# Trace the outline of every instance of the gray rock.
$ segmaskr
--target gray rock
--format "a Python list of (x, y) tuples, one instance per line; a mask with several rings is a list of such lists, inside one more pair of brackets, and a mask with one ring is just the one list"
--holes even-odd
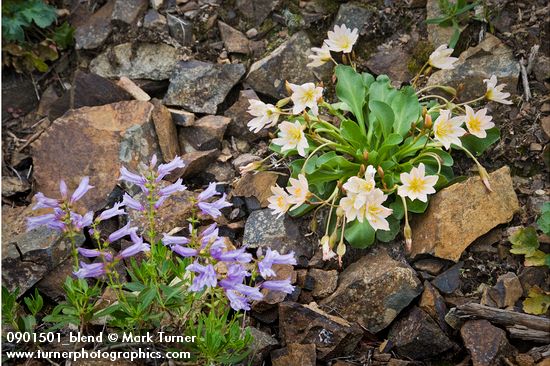
[(2, 74), (2, 119), (5, 119), (9, 117), (8, 108), (11, 108), (15, 110), (21, 110), (21, 113), (26, 114), (38, 106), (39, 101), (34, 90), (34, 86), (32, 80), (26, 75), (15, 73), (6, 73), (8, 72)]
[(226, 162), (216, 161), (208, 165), (206, 169), (201, 175), (205, 180), (209, 182), (213, 181), (230, 183), (235, 177), (235, 171), (233, 167), (230, 163)]
[(78, 26), (74, 33), (75, 41), (75, 48), (89, 50), (98, 48), (103, 45), (110, 35), (112, 30), (111, 19), (115, 3), (109, 0), (106, 4), (93, 14), (82, 24)]
[[(13, 237), (3, 237), (2, 250), (2, 284), (12, 291), (19, 287), (19, 293), (22, 294), (39, 281), (49, 272), (53, 270), (62, 262), (71, 255), (71, 242), (58, 232), (43, 226), (27, 232), (22, 233)], [(85, 239), (83, 235), (77, 235), (75, 239), (76, 246), (81, 246)], [(29, 211), (28, 215), (32, 215)]]
[(182, 134), (184, 139), (196, 150), (207, 150), (219, 148), (227, 127), (232, 119), (223, 116), (209, 115), (211, 116), (206, 116), (198, 120), (191, 126), (182, 128), (179, 133)]
[(540, 81), (541, 82), (547, 81), (550, 77), (550, 57), (543, 55), (539, 55), (537, 58), (533, 68), (533, 72), (535, 76), (536, 80)]
[(332, 26), (338, 25), (340, 26), (344, 24), (350, 29), (357, 28), (360, 34), (365, 26), (370, 23), (374, 14), (373, 10), (364, 7), (356, 3), (352, 2), (341, 4)]
[(393, 349), (399, 356), (410, 359), (419, 360), (434, 358), (438, 356), (448, 355), (453, 348), (458, 349), (457, 345), (449, 339), (432, 318), (422, 310), (415, 306), (393, 324), (388, 334), (388, 338), (394, 345)]
[(144, 14), (147, 9), (148, 5), (148, 0), (116, 0), (114, 6), (111, 18), (114, 24), (121, 23), (128, 25), (135, 25), (140, 17)]
[(199, 61), (183, 61), (178, 64), (176, 69), (170, 79), (170, 85), (164, 100), (164, 104), (183, 107), (195, 113), (199, 113), (216, 114), (218, 105), (223, 102), (229, 92), (238, 82), (245, 73), (245, 67), (241, 64), (226, 64), (222, 65), (207, 63)]
[(498, 84), (507, 84), (503, 90), (515, 94), (520, 70), (519, 64), (516, 60), (511, 49), (504, 44), (497, 38), (491, 34), (487, 34), (486, 38), (476, 47), (470, 48), (462, 53), (455, 64), (455, 68), (451, 70), (440, 70), (432, 74), (428, 81), (428, 85), (444, 85), (456, 88), (463, 83), (464, 88), (460, 95), (462, 100), (467, 100), (481, 96), (486, 91), (486, 86), (483, 82), (484, 79), (488, 79), (494, 74), (498, 80)]
[(238, 53), (247, 54), (250, 52), (249, 45), (249, 40), (244, 34), (225, 23), (221, 21), (218, 21), (218, 25), (224, 45), (227, 51), (231, 53)]
[(311, 60), (307, 58), (311, 53), (311, 43), (306, 33), (302, 31), (295, 34), (264, 58), (254, 63), (251, 67), (245, 81), (255, 91), (278, 99), (286, 97), (285, 81), (292, 83), (300, 84), (308, 82), (315, 82), (317, 79), (324, 78), (325, 74), (317, 72), (306, 66)]
[(327, 298), (321, 301), (321, 305), (334, 310), (348, 321), (355, 321), (372, 333), (376, 333), (388, 326), (407, 305), (422, 292), (422, 286), (413, 269), (406, 264), (392, 259), (384, 249), (376, 248), (344, 270), (340, 275), (339, 284), (335, 292)]
[(193, 26), (192, 22), (185, 20), (170, 14), (167, 14), (167, 18), (169, 30), (170, 35), (179, 42), (182, 46), (190, 46), (193, 42)]
[(146, 14), (144, 18), (143, 24), (144, 28), (150, 29), (157, 32), (164, 32), (168, 30), (166, 17), (155, 10), (151, 8)]
[(260, 330), (255, 327), (248, 327), (248, 329), (253, 338), (253, 340), (250, 346), (251, 352), (249, 357), (253, 364), (261, 365), (263, 361), (269, 352), (275, 348), (279, 343), (273, 336), (266, 333)]
[(298, 261), (307, 261), (313, 254), (313, 244), (304, 239), (300, 233), (296, 222), (284, 216), (278, 217), (272, 214), (272, 209), (257, 210), (252, 212), (246, 222), (244, 232), (243, 241), (243, 245), (252, 248), (261, 248), (264, 252), (268, 248), (279, 251), (279, 253), (284, 254), (294, 251)]
[(232, 119), (227, 129), (227, 134), (230, 136), (238, 137), (247, 141), (251, 142), (261, 138), (267, 137), (267, 129), (263, 129), (257, 133), (251, 132), (247, 125), (249, 121), (253, 118), (247, 111), (250, 105), (249, 100), (254, 99), (259, 100), (257, 93), (250, 89), (240, 91), (239, 98), (230, 108), (225, 111), (224, 115), (232, 118)]
[[(452, 27), (443, 27), (437, 24), (427, 24), (428, 35), (428, 39), (435, 49), (436, 48), (443, 44), (448, 44), (454, 32)], [(427, 16), (426, 14), (427, 19), (438, 18), (444, 16), (444, 15), (439, 6), (439, 0), (427, 0), (426, 6)]]
[(181, 157), (185, 164), (184, 168), (176, 170), (165, 179), (170, 181), (174, 181), (181, 177), (182, 178), (188, 178), (199, 174), (205, 171), (208, 166), (215, 161), (219, 154), (219, 150), (213, 149), (214, 150), (202, 151), (197, 151), (185, 153)]
[(460, 285), (460, 276), (461, 270), (464, 264), (463, 262), (459, 262), (444, 272), (435, 277), (432, 284), (443, 293), (450, 294), (457, 290)]
[(327, 314), (319, 309), (315, 303), (305, 306), (300, 304), (289, 302), (284, 302), (279, 305), (279, 327), (282, 340), (287, 343), (315, 344), (317, 353), (317, 359), (325, 361), (339, 356), (346, 355), (353, 351), (364, 333), (356, 323), (349, 323), (345, 320), (341, 318)]
[(389, 49), (384, 49), (377, 52), (367, 61), (367, 67), (374, 73), (378, 75), (384, 74), (389, 76), (394, 86), (399, 87), (402, 83), (411, 79), (412, 75), (408, 68), (408, 62), (411, 57), (410, 53), (406, 51), (404, 47), (400, 46)]
[(241, 12), (243, 16), (254, 21), (255, 25), (260, 25), (269, 15), (275, 8), (279, 4), (280, 0), (257, 0), (253, 1), (245, 0), (237, 0), (236, 5), (237, 9)]
[(465, 346), (468, 350), (471, 356), (473, 366), (493, 366), (502, 365), (504, 357), (514, 352), (513, 348), (508, 342), (505, 331), (492, 325), (488, 320), (468, 320), (462, 327), (460, 331)]
[(112, 45), (90, 62), (90, 71), (106, 78), (119, 78), (124, 75), (130, 79), (139, 79), (162, 80), (169, 79), (180, 57), (180, 52), (174, 47), (164, 44), (140, 43), (136, 45), (131, 43), (126, 43), (113, 46)]

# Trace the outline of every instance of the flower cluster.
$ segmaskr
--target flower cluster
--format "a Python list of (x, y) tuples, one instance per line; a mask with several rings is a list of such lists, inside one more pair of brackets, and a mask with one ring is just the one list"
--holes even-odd
[(299, 174), (298, 179), (290, 178), (290, 185), (286, 191), (277, 185), (271, 188), (271, 192), (275, 194), (268, 199), (269, 205), (268, 207), (272, 209), (274, 214), (278, 214), (279, 218), (281, 216), (289, 210), (297, 208), (306, 202), (308, 198), (312, 195), (308, 188), (309, 184), (306, 178), (303, 174)]

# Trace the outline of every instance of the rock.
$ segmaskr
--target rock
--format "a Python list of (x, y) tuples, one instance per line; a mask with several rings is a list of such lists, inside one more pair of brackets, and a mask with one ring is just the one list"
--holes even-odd
[(445, 321), (445, 317), (447, 313), (447, 308), (445, 302), (443, 298), (435, 288), (426, 280), (424, 283), (424, 290), (421, 297), (419, 304), (420, 309), (427, 313), (439, 326), (442, 330), (446, 330), (448, 327)]
[(413, 242), (410, 256), (414, 257), (422, 253), (428, 253), (440, 258), (458, 261), (463, 251), (476, 239), (498, 225), (510, 221), (519, 208), (518, 200), (514, 191), (509, 167), (503, 167), (489, 175), (493, 191), (489, 193), (479, 177), (472, 177), (464, 182), (455, 184), (442, 190), (432, 197), (427, 211), (421, 216), (414, 217), (412, 221)]
[(408, 61), (411, 56), (403, 47), (392, 47), (394, 48), (380, 50), (370, 57), (366, 64), (370, 71), (378, 75), (384, 74), (389, 76), (393, 85), (398, 87), (403, 83), (411, 79), (412, 75), (408, 68)]
[(198, 120), (191, 126), (182, 128), (180, 132), (185, 140), (196, 150), (207, 150), (220, 148), (225, 131), (231, 120), (228, 117), (212, 115), (208, 115)]
[(315, 303), (305, 306), (297, 303), (287, 302), (279, 304), (279, 327), (282, 341), (288, 343), (316, 344), (317, 359), (322, 360), (328, 360), (339, 356), (346, 355), (353, 351), (361, 338), (363, 333), (360, 327), (341, 318), (329, 315), (320, 310)]
[(453, 348), (458, 348), (445, 334), (428, 314), (419, 308), (415, 306), (393, 324), (389, 331), (388, 338), (394, 345), (393, 349), (399, 356), (416, 360), (421, 360), (445, 356), (448, 355)]
[(543, 55), (539, 55), (536, 60), (533, 67), (533, 72), (537, 81), (543, 82), (548, 80), (549, 78), (550, 80), (550, 57)]
[(246, 174), (239, 179), (235, 184), (234, 188), (231, 193), (232, 196), (243, 197), (256, 197), (260, 203), (260, 207), (264, 208), (269, 205), (268, 198), (272, 196), (271, 187), (275, 186), (277, 181), (280, 176), (278, 173), (269, 171), (261, 171), (255, 174)]
[(113, 46), (109, 46), (106, 50), (91, 61), (90, 66), (90, 70), (95, 73), (106, 78), (118, 78), (125, 76), (131, 79), (141, 79), (162, 80), (169, 79), (176, 66), (181, 53), (174, 47), (161, 43), (139, 43), (135, 44), (131, 43), (124, 43)]
[(155, 10), (157, 10), (163, 7), (164, 7), (166, 0), (150, 0), (150, 6)]
[(422, 292), (422, 286), (413, 269), (407, 265), (392, 259), (384, 249), (378, 248), (371, 251), (356, 262), (352, 264), (341, 273), (338, 287), (332, 295), (321, 301), (321, 305), (333, 309), (346, 320), (355, 321), (372, 333), (376, 333), (387, 327), (406, 306)]
[(245, 67), (241, 64), (226, 64), (222, 65), (207, 63), (199, 61), (182, 61), (178, 65), (170, 79), (170, 85), (167, 93), (164, 99), (165, 104), (173, 106), (179, 106), (187, 109), (195, 113), (199, 113), (216, 114), (218, 105), (223, 102), (229, 92), (237, 83), (245, 73)]
[(428, 85), (444, 85), (456, 88), (462, 83), (464, 87), (460, 95), (462, 100), (469, 100), (480, 96), (486, 91), (486, 85), (482, 80), (489, 79), (492, 75), (496, 75), (499, 84), (507, 84), (503, 90), (515, 94), (520, 70), (519, 64), (516, 60), (511, 50), (496, 37), (488, 33), (483, 41), (477, 46), (469, 49), (465, 51), (459, 56), (459, 60), (455, 63), (455, 68), (451, 70), (440, 70), (433, 73), (428, 80)]
[(333, 26), (338, 25), (340, 26), (344, 24), (350, 29), (357, 28), (360, 35), (366, 25), (371, 23), (371, 20), (375, 14), (373, 11), (356, 3), (352, 2), (348, 2), (340, 5), (338, 12), (333, 23)]
[[(46, 227), (39, 227), (30, 231), (26, 231), (26, 218), (37, 215), (37, 212), (31, 210), (31, 207), (16, 207), (2, 206), (2, 282), (10, 291), (14, 291), (18, 286), (20, 296), (70, 256), (72, 249), (71, 242), (60, 233)], [(75, 240), (76, 246), (80, 246), (85, 240), (84, 235), (76, 235)]]
[(192, 22), (185, 20), (170, 14), (167, 14), (167, 19), (169, 30), (170, 35), (179, 42), (182, 46), (188, 46), (192, 45), (193, 41), (193, 26)]
[(11, 108), (15, 111), (20, 110), (22, 114), (26, 114), (37, 107), (39, 102), (35, 92), (32, 80), (27, 76), (21, 74), (4, 72), (2, 75), (2, 119), (4, 120), (10, 116), (10, 112), (7, 111)]
[(160, 100), (155, 99), (151, 102), (154, 106), (152, 114), (152, 118), (163, 159), (165, 162), (169, 162), (176, 156), (181, 155), (177, 132), (175, 124), (173, 123), (170, 111), (163, 105)]
[(186, 127), (194, 125), (195, 121), (195, 116), (193, 113), (185, 111), (186, 110), (179, 110), (171, 108), (168, 109), (172, 115), (172, 119), (176, 125), (184, 127)]
[[(436, 48), (443, 44), (448, 44), (454, 32), (453, 27), (443, 27), (437, 24), (427, 24), (428, 35), (428, 39), (435, 49)], [(426, 15), (427, 19), (438, 18), (442, 17), (444, 15), (439, 6), (439, 0), (427, 0), (426, 7), (427, 14)]]
[(272, 214), (272, 209), (260, 209), (262, 210), (253, 211), (248, 218), (245, 225), (243, 240), (243, 245), (249, 248), (261, 248), (265, 251), (268, 248), (279, 251), (279, 253), (284, 254), (294, 251), (299, 264), (304, 263), (313, 255), (313, 244), (306, 240), (300, 233), (299, 228), (295, 221), (284, 216), (278, 217)]
[(253, 90), (249, 89), (240, 91), (239, 98), (230, 108), (225, 111), (224, 115), (233, 119), (232, 120), (227, 129), (227, 134), (230, 136), (238, 137), (247, 141), (251, 142), (261, 138), (267, 137), (267, 129), (262, 129), (259, 133), (255, 133), (250, 130), (247, 125), (249, 121), (253, 118), (247, 111), (250, 105), (249, 100), (252, 99), (259, 100), (257, 95)]
[(235, 178), (235, 171), (232, 165), (228, 162), (224, 162), (216, 161), (208, 166), (201, 176), (208, 182), (215, 181), (222, 183), (222, 182), (229, 183)]
[(262, 160), (259, 156), (251, 154), (242, 154), (237, 157), (233, 160), (233, 164), (235, 168), (239, 170), (239, 169), (244, 167), (249, 164), (254, 162), (258, 162), (258, 163)]
[(34, 165), (34, 176), (36, 183), (36, 191), (42, 192), (47, 196), (56, 197), (59, 193), (58, 183), (63, 178), (71, 189), (76, 187), (83, 176), (91, 176), (90, 182), (95, 188), (89, 191), (80, 202), (89, 209), (98, 210), (105, 206), (109, 195), (117, 185), (120, 167), (124, 165), (137, 172), (140, 163), (147, 163), (152, 155), (159, 152), (151, 116), (154, 105), (148, 102), (134, 101), (127, 101), (96, 107), (86, 107), (69, 111), (62, 117), (54, 121), (51, 125), (32, 146)]
[(115, 0), (114, 8), (112, 14), (111, 18), (114, 24), (120, 23), (128, 25), (135, 25), (140, 17), (144, 14), (147, 9), (148, 5), (148, 0)]
[(311, 53), (311, 43), (307, 35), (303, 30), (293, 35), (293, 36), (278, 47), (267, 56), (251, 65), (250, 70), (245, 80), (248, 85), (257, 92), (267, 95), (273, 98), (280, 99), (286, 97), (285, 80), (291, 83), (302, 84), (308, 82), (315, 82), (318, 78), (322, 78), (327, 75), (316, 74), (307, 65), (311, 60), (307, 58)]
[(505, 331), (494, 326), (486, 320), (468, 320), (461, 328), (460, 332), (465, 346), (468, 350), (471, 356), (473, 366), (496, 366), (502, 364), (502, 357), (514, 352), (512, 347), (508, 342)]
[(255, 25), (260, 25), (276, 7), (279, 4), (280, 0), (258, 0), (254, 1), (242, 0), (237, 0), (236, 6), (243, 16), (249, 19), (253, 20)]
[(436, 275), (439, 274), (446, 264), (445, 261), (440, 260), (435, 258), (428, 258), (426, 259), (421, 259), (414, 262), (413, 267), (417, 270), (426, 272), (432, 275)]
[(316, 366), (316, 350), (314, 344), (306, 344), (290, 343), (284, 348), (272, 351), (271, 356), (272, 366)]
[(79, 25), (74, 32), (75, 44), (75, 49), (81, 49), (90, 50), (98, 48), (103, 45), (110, 35), (112, 30), (111, 18), (115, 4), (115, 0), (110, 0), (96, 12), (85, 20), (83, 24)]
[(227, 51), (231, 53), (238, 53), (247, 54), (250, 52), (249, 45), (249, 40), (244, 34), (225, 23), (221, 21), (218, 21), (218, 25), (224, 45)]
[(131, 80), (126, 77), (121, 77), (119, 81), (118, 80), (117, 85), (129, 93), (136, 100), (144, 101), (148, 101), (152, 98), (142, 89)]
[(249, 357), (253, 364), (257, 364), (261, 365), (264, 359), (270, 351), (272, 351), (279, 343), (274, 337), (260, 330), (255, 327), (248, 327), (248, 329), (253, 338), (251, 345), (250, 344), (251, 353)]
[(524, 267), (519, 273), (518, 277), (522, 286), (523, 290), (523, 296), (527, 297), (530, 290), (533, 286), (537, 286), (548, 292), (550, 289), (550, 275), (547, 270), (543, 267)]
[(324, 298), (330, 295), (336, 290), (338, 282), (338, 270), (330, 270), (326, 271), (321, 269), (316, 269), (314, 268), (309, 270), (309, 276), (313, 279), (315, 284), (312, 293), (313, 297), (318, 298)]
[(122, 88), (111, 81), (93, 73), (87, 73), (77, 70), (74, 77), (71, 88), (51, 105), (48, 118), (52, 121), (60, 117), (70, 109), (77, 109), (83, 107), (99, 106), (133, 99), (131, 95)]
[(444, 272), (437, 276), (435, 278), (431, 283), (442, 292), (446, 294), (451, 294), (459, 288), (460, 284), (460, 278), (461, 270), (464, 264), (463, 262), (459, 262)]
[(168, 31), (168, 25), (166, 17), (154, 9), (150, 9), (146, 14), (144, 18), (143, 24), (144, 28), (149, 29), (156, 32), (164, 32)]
[(219, 154), (219, 150), (213, 149), (214, 150), (202, 151), (197, 151), (183, 154), (181, 157), (185, 164), (184, 168), (176, 170), (168, 176), (165, 179), (173, 182), (179, 178), (189, 178), (199, 174), (205, 171), (207, 166), (216, 160)]
[[(188, 223), (187, 220), (191, 216), (191, 212), (193, 208), (193, 204), (191, 202), (191, 198), (196, 197), (195, 193), (186, 190), (186, 191), (175, 193), (166, 199), (157, 211), (155, 218), (156, 227), (158, 233), (167, 233), (176, 227), (186, 227)], [(148, 228), (148, 218), (143, 215), (139, 212), (134, 210), (129, 210), (129, 218), (138, 228)], [(133, 197), (142, 203), (146, 202), (146, 196), (141, 192)], [(144, 231), (143, 235), (147, 235)]]
[(485, 289), (480, 304), (501, 308), (513, 307), (518, 300), (523, 296), (523, 289), (519, 278), (512, 272), (508, 272), (499, 276), (496, 283), (493, 287)]
[(63, 287), (66, 278), (72, 276), (75, 264), (71, 257), (52, 270), (47, 273), (36, 285), (40, 293), (55, 301), (59, 302), (65, 299), (66, 293)]
[(23, 193), (29, 191), (31, 187), (28, 181), (24, 178), (15, 177), (9, 176), (2, 176), (2, 197), (10, 197), (14, 195)]

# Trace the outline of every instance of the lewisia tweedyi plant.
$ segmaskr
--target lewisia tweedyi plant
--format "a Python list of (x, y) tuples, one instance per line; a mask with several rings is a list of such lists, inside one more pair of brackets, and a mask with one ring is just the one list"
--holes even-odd
[[(325, 226), (325, 234), (320, 241), (325, 260), (338, 256), (340, 260), (345, 251), (344, 239), (354, 247), (367, 247), (376, 240), (390, 241), (397, 235), (403, 217), (405, 222), (404, 231), (407, 247), (411, 245), (411, 231), (408, 221), (408, 212), (421, 213), (427, 208), (429, 195), (453, 182), (453, 160), (449, 152), (453, 149), (463, 150), (475, 163), (487, 189), (491, 190), (487, 172), (475, 158), (499, 138), (499, 132), (485, 108), (475, 111), (472, 106), (485, 99), (507, 104), (510, 94), (501, 92), (504, 85), (498, 85), (495, 75), (488, 79), (486, 94), (464, 104), (436, 95), (422, 95), (427, 91), (438, 88), (456, 96), (455, 89), (444, 86), (432, 86), (416, 91), (414, 87), (422, 72), (433, 68), (452, 69), (457, 59), (450, 56), (454, 50), (442, 45), (436, 49), (410, 86), (397, 89), (391, 86), (389, 78), (383, 74), (376, 78), (365, 72), (358, 72), (354, 63), (352, 48), (357, 39), (357, 29), (351, 30), (341, 24), (328, 33), (328, 39), (324, 41), (322, 48), (313, 48), (309, 67), (316, 67), (332, 61), (335, 65), (335, 93), (338, 100), (333, 104), (323, 99), (323, 87), (310, 83), (299, 85), (287, 83), (288, 96), (274, 105), (251, 99), (249, 113), (254, 117), (249, 123), (250, 129), (256, 132), (276, 125), (279, 135), (271, 141), (271, 150), (291, 159), (290, 165), (291, 175), (287, 189), (277, 186), (272, 188), (273, 195), (269, 201), (274, 214), (298, 216), (315, 209), (313, 220), (321, 207), (329, 208)], [(266, 168), (257, 163), (243, 168), (244, 172)], [(345, 64), (336, 64), (335, 53), (342, 53), (341, 58)]]
[[(214, 313), (215, 319), (228, 318), (230, 310), (250, 310), (250, 302), (261, 300), (263, 296), (262, 289), (291, 293), (294, 289), (289, 279), (272, 279), (276, 274), (272, 267), (275, 263), (296, 265), (295, 253), (281, 254), (274, 250), (258, 251), (256, 259), (245, 247), (233, 248), (227, 238), (221, 237), (216, 223), (204, 224), (222, 215), (221, 210), (232, 205), (216, 189), (216, 183), (212, 183), (195, 198), (191, 198), (193, 205), (188, 227), (183, 233), (159, 233), (155, 219), (159, 208), (169, 196), (187, 190), (180, 179), (169, 185), (162, 184), (162, 179), (176, 169), (185, 166), (179, 157), (166, 164), (158, 165), (154, 156), (146, 173), (141, 176), (122, 167), (120, 179), (141, 188), (143, 200), (124, 193), (123, 199), (94, 218), (92, 211), (82, 216), (74, 212), (72, 204), (92, 188), (87, 177), (83, 179), (74, 194), (68, 200), (66, 183), (61, 183), (61, 200), (49, 198), (38, 192), (36, 208), (52, 208), (54, 213), (28, 218), (29, 229), (45, 224), (72, 238), (86, 226), (96, 248), (74, 248), (75, 269), (73, 274), (77, 279), (68, 279), (65, 286), (68, 296), (68, 303), (61, 304), (44, 320), (56, 323), (58, 327), (71, 322), (85, 329), (84, 323), (99, 318), (87, 287), (86, 278), (97, 278), (92, 295), (99, 295), (98, 288), (106, 284), (116, 296), (117, 302), (100, 311), (101, 316), (108, 316), (108, 325), (126, 330), (157, 329), (169, 319), (174, 331), (195, 332), (197, 323), (208, 321)], [(131, 221), (102, 240), (100, 222), (114, 217), (127, 215), (126, 209), (135, 211), (148, 223), (146, 227), (138, 228)], [(123, 238), (129, 238), (132, 244), (115, 255), (110, 244)], [(126, 282), (117, 267), (129, 263), (126, 269), (130, 279)], [(77, 308), (83, 301), (82, 291), (87, 293), (86, 309)], [(227, 322), (230, 327), (239, 326), (238, 322)], [(134, 257), (141, 253), (143, 258), (137, 261)]]

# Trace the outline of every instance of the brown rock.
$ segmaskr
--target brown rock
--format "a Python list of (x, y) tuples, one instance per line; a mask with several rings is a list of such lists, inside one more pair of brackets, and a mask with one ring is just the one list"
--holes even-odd
[(262, 364), (264, 359), (270, 351), (274, 349), (279, 343), (273, 336), (255, 327), (248, 327), (248, 329), (253, 338), (253, 340), (250, 346), (251, 353), (249, 357), (254, 364)]
[(367, 62), (367, 67), (374, 73), (378, 75), (385, 74), (389, 76), (392, 81), (392, 83), (398, 87), (404, 82), (410, 80), (412, 76), (410, 71), (408, 69), (408, 62), (411, 57), (411, 55), (403, 49), (403, 47), (393, 47), (390, 49), (383, 49), (374, 54)]
[(66, 295), (65, 291), (63, 287), (66, 278), (72, 276), (74, 269), (75, 262), (71, 259), (68, 259), (52, 270), (45, 274), (44, 278), (37, 283), (36, 285), (41, 294), (43, 294), (47, 296), (55, 301), (59, 301), (64, 300)]
[(443, 298), (435, 288), (427, 281), (424, 282), (424, 290), (421, 297), (419, 305), (420, 309), (424, 311), (433, 318), (442, 330), (447, 330), (447, 324), (445, 321), (445, 317), (447, 313), (447, 308), (445, 302)]
[(166, 163), (170, 161), (176, 156), (181, 155), (177, 132), (175, 124), (173, 123), (170, 111), (164, 106), (160, 100), (154, 99), (152, 102), (154, 109), (152, 113), (152, 118), (162, 154), (163, 159)]
[(343, 319), (338, 317), (329, 315), (318, 309), (315, 303), (305, 306), (300, 304), (289, 302), (284, 302), (279, 305), (279, 327), (282, 340), (287, 343), (315, 344), (317, 353), (317, 359), (322, 360), (328, 360), (342, 355), (346, 355), (352, 352), (361, 338), (363, 333), (360, 327), (353, 323), (349, 323)]
[(316, 353), (314, 344), (304, 344), (290, 343), (287, 347), (277, 350), (271, 352), (272, 366), (316, 366)]
[(69, 187), (75, 189), (83, 176), (90, 176), (90, 182), (95, 188), (89, 191), (82, 200), (83, 205), (92, 210), (98, 210), (106, 205), (108, 197), (117, 184), (117, 179), (122, 164), (137, 172), (140, 162), (147, 162), (151, 155), (158, 152), (155, 132), (151, 119), (153, 105), (148, 102), (128, 101), (97, 107), (86, 107), (71, 111), (55, 121), (32, 146), (35, 172), (36, 189), (48, 196), (57, 197), (60, 179), (64, 179)]
[(550, 116), (545, 116), (540, 119), (540, 123), (543, 131), (546, 136), (547, 139), (550, 139)]
[(413, 267), (417, 270), (426, 272), (432, 275), (436, 275), (439, 274), (446, 264), (446, 262), (439, 259), (433, 258), (429, 258), (427, 259), (422, 259), (414, 262)]
[(172, 119), (176, 125), (184, 127), (186, 127), (194, 125), (195, 121), (195, 116), (193, 113), (185, 111), (186, 110), (179, 110), (171, 108), (169, 108), (169, 110), (172, 115)]
[(250, 52), (249, 45), (249, 40), (244, 34), (225, 23), (221, 21), (218, 21), (218, 25), (226, 50), (231, 53), (238, 53), (247, 54)]
[(454, 348), (458, 348), (445, 334), (428, 314), (417, 307), (414, 307), (393, 324), (388, 335), (388, 339), (394, 344), (393, 350), (402, 357), (418, 360), (427, 359), (449, 354), (448, 352)]
[(465, 346), (468, 350), (472, 358), (473, 366), (496, 366), (502, 364), (502, 357), (510, 354), (514, 351), (512, 347), (508, 342), (505, 331), (494, 326), (486, 320), (468, 320), (462, 327), (460, 331)]
[(423, 253), (428, 253), (441, 258), (458, 261), (463, 251), (476, 239), (498, 225), (510, 221), (515, 213), (519, 208), (518, 200), (514, 191), (509, 167), (504, 167), (488, 175), (493, 191), (489, 193), (479, 177), (473, 177), (464, 182), (455, 184), (442, 190), (432, 197), (429, 207), (425, 214), (415, 217), (412, 223), (413, 238), (411, 258)]
[(192, 126), (183, 128), (180, 132), (185, 140), (195, 149), (200, 150), (206, 150), (219, 148), (227, 127), (231, 120), (230, 118), (222, 116), (210, 115), (197, 120)]
[(237, 181), (234, 188), (231, 192), (232, 196), (243, 197), (256, 197), (260, 203), (260, 207), (264, 208), (269, 205), (268, 198), (272, 196), (271, 187), (275, 186), (280, 175), (277, 173), (269, 171), (262, 171), (255, 174), (246, 174)]
[[(341, 272), (338, 288), (332, 295), (321, 301), (321, 305), (333, 309), (345, 319), (349, 321), (355, 321), (372, 333), (376, 333), (388, 326), (396, 317), (422, 290), (422, 286), (415, 274), (414, 270), (407, 265), (392, 259), (384, 249), (376, 248)], [(365, 296), (366, 292), (370, 296)]]
[(31, 188), (29, 182), (24, 178), (15, 177), (9, 176), (3, 176), (2, 179), (2, 196), (7, 197), (14, 196), (12, 195), (23, 193), (29, 191)]
[(117, 85), (129, 93), (136, 100), (145, 101), (149, 101), (151, 98), (147, 93), (131, 80), (129, 78), (122, 76), (117, 83)]
[(523, 296), (523, 289), (519, 279), (513, 272), (509, 272), (498, 277), (497, 282), (492, 288), (485, 288), (481, 301), (481, 304), (500, 308), (513, 307), (516, 302)]
[(316, 269), (314, 268), (309, 270), (309, 275), (314, 279), (315, 283), (312, 294), (315, 298), (324, 298), (330, 295), (336, 290), (338, 282), (338, 270), (328, 270)]
[(183, 169), (173, 172), (170, 176), (166, 178), (167, 180), (174, 181), (178, 178), (187, 178), (196, 175), (205, 170), (208, 165), (215, 161), (219, 154), (219, 150), (213, 149), (214, 150), (202, 151), (197, 151), (184, 154), (181, 156), (186, 166)]

